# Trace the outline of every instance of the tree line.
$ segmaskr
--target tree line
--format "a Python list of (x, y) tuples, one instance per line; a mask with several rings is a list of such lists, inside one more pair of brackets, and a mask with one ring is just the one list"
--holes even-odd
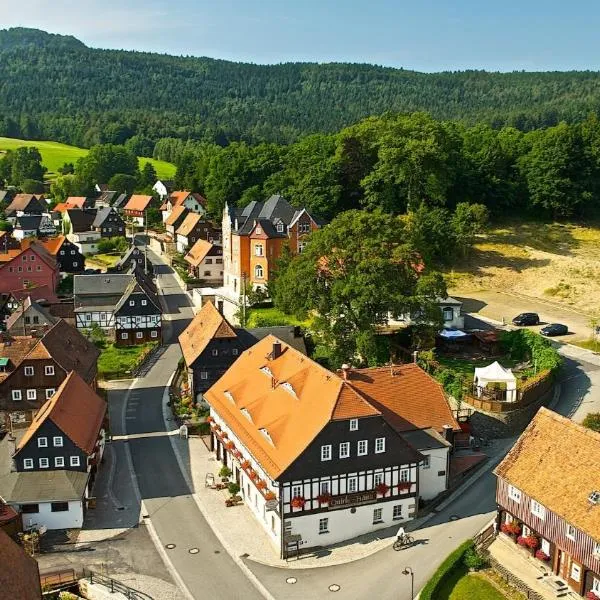
[(339, 64), (290, 63), (275, 65), (256, 65), (219, 60), (89, 48), (73, 37), (53, 35), (37, 30), (18, 28), (0, 31), (0, 135), (30, 139), (50, 139), (85, 147), (107, 143), (120, 145), (135, 136), (145, 147), (144, 155), (162, 137), (189, 139), (225, 145), (233, 141), (291, 143), (310, 133), (332, 133), (369, 116), (392, 112), (428, 111), (437, 119), (461, 121), (469, 125), (483, 121), (496, 129), (506, 126), (525, 131), (556, 125), (562, 121), (575, 124), (600, 107), (600, 74), (596, 72), (489, 73), (484, 71), (446, 72), (429, 74), (365, 64)]

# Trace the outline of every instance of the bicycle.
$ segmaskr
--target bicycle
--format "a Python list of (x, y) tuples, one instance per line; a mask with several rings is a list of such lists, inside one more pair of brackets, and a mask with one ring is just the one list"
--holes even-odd
[(404, 534), (401, 538), (397, 538), (393, 545), (393, 548), (396, 552), (404, 548), (404, 547), (412, 545), (414, 542), (414, 538), (408, 534)]

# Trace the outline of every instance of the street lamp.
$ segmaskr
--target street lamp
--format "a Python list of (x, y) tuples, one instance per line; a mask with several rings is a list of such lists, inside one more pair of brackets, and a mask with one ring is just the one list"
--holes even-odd
[(411, 577), (411, 600), (414, 598), (414, 572), (412, 568), (408, 566), (406, 567), (405, 567), (403, 571), (402, 570), (403, 575), (410, 575)]

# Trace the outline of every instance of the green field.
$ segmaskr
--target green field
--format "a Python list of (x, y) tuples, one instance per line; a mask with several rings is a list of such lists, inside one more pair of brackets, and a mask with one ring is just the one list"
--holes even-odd
[[(57, 174), (58, 170), (64, 163), (69, 162), (75, 163), (78, 159), (87, 154), (87, 149), (77, 147), (50, 141), (39, 141), (23, 140), (12, 138), (0, 137), (0, 151), (13, 150), (22, 146), (30, 146), (37, 147), (41, 154), (43, 163), (48, 169), (47, 177), (51, 178)], [(150, 162), (155, 168), (158, 178), (165, 179), (169, 179), (173, 177), (176, 169), (175, 165), (167, 162), (144, 157), (139, 157), (140, 169), (145, 162)]]

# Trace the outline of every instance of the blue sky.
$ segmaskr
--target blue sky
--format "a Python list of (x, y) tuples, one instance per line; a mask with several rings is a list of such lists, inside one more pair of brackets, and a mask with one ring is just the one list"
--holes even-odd
[(131, 49), (265, 63), (292, 61), (334, 61), (367, 62), (423, 71), (455, 70), (471, 68), (494, 70), (541, 70), (600, 69), (600, 3), (588, 0), (530, 0), (494, 2), (486, 0), (303, 0), (85, 0), (0, 0), (0, 27), (25, 26), (74, 35), (90, 46)]

